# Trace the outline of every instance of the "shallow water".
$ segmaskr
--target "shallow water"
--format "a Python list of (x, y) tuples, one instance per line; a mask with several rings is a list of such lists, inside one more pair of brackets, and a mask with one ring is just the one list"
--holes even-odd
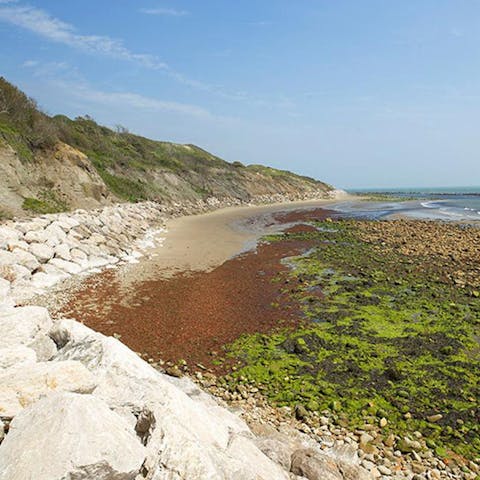
[(424, 192), (395, 192), (395, 196), (400, 198), (404, 197), (406, 201), (383, 201), (351, 200), (337, 203), (331, 208), (350, 217), (371, 219), (394, 218), (398, 216), (420, 219), (427, 219), (449, 221), (458, 221), (475, 223), (480, 222), (480, 192), (460, 193), (451, 193), (422, 191)]

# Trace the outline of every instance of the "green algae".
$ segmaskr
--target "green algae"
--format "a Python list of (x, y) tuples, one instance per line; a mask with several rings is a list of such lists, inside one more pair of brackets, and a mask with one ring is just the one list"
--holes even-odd
[[(314, 240), (316, 247), (307, 254), (287, 261), (291, 271), (279, 275), (274, 281), (287, 284), (282, 292), (298, 305), (307, 321), (295, 330), (284, 330), (269, 334), (244, 336), (227, 348), (228, 356), (239, 361), (239, 367), (231, 377), (233, 385), (244, 382), (254, 383), (275, 404), (292, 406), (302, 404), (311, 410), (329, 409), (351, 428), (361, 427), (377, 414), (388, 418), (388, 426), (385, 431), (403, 435), (418, 430), (431, 440), (439, 450), (447, 448), (471, 458), (480, 452), (480, 386), (480, 351), (479, 338), (480, 300), (467, 291), (441, 281), (441, 272), (419, 258), (413, 259), (396, 252), (383, 252), (359, 239), (353, 220), (333, 223), (318, 222), (316, 232), (269, 236), (268, 242), (287, 240)], [(438, 422), (428, 422), (428, 416), (439, 413), (443, 416)], [(311, 295), (314, 290), (320, 290), (322, 295)], [(297, 280), (295, 289), (291, 289), (292, 280)]]

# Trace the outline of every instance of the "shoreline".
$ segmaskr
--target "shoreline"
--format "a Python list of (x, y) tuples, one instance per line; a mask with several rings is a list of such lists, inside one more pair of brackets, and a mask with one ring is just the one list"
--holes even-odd
[[(211, 270), (180, 274), (155, 281), (140, 282), (130, 311), (115, 303), (113, 313), (108, 311), (102, 322), (98, 323), (98, 311), (88, 312), (88, 305), (81, 302), (74, 310), (62, 312), (68, 315), (88, 314), (83, 320), (90, 326), (106, 334), (115, 336), (143, 355), (146, 360), (161, 371), (175, 377), (185, 375), (190, 376), (211, 393), (233, 406), (245, 409), (244, 417), (253, 429), (258, 421), (276, 425), (297, 420), (296, 428), (313, 435), (332, 434), (336, 441), (360, 444), (359, 455), (365, 468), (376, 475), (377, 467), (401, 478), (412, 478), (405, 475), (412, 470), (417, 473), (434, 472), (432, 478), (473, 478), (471, 474), (451, 473), (450, 468), (469, 464), (462, 457), (444, 453), (439, 446), (427, 445), (428, 437), (412, 431), (405, 441), (395, 433), (391, 414), (381, 413), (389, 419), (378, 416), (373, 409), (364, 426), (348, 427), (348, 422), (334, 408), (318, 411), (299, 397), (294, 401), (305, 409), (299, 415), (293, 406), (283, 408), (273, 407), (264, 395), (269, 389), (252, 381), (249, 373), (243, 373), (242, 364), (225, 357), (224, 345), (230, 345), (242, 334), (251, 336), (258, 334), (265, 338), (279, 330), (295, 332), (308, 331), (311, 320), (303, 319), (303, 313), (298, 304), (290, 302), (288, 295), (296, 295), (310, 285), (309, 277), (293, 279), (282, 258), (301, 255), (314, 245), (309, 241), (300, 241), (301, 236), (315, 233), (316, 229), (302, 224), (313, 218), (328, 218), (331, 212), (323, 210), (283, 212), (280, 216), (284, 224), (301, 223), (287, 229), (286, 238), (280, 242), (261, 243), (255, 252), (244, 253)], [(417, 249), (413, 243), (405, 244), (387, 231), (391, 228), (408, 228), (402, 238), (408, 238), (420, 224), (426, 235), (448, 238), (457, 228), (453, 225), (421, 221), (398, 221), (384, 229), (382, 224), (391, 222), (354, 221), (358, 225), (365, 225), (362, 235), (372, 244), (385, 249), (384, 242), (392, 249), (412, 256), (430, 254)], [(108, 303), (108, 298), (116, 298), (115, 289), (104, 291), (101, 283), (83, 290), (81, 300), (95, 305)], [(425, 243), (435, 252), (434, 243), (421, 236), (417, 243), (418, 247)], [(317, 299), (322, 300), (321, 290), (308, 290), (308, 302), (318, 293)], [(156, 319), (164, 317), (170, 311), (170, 323), (156, 323)], [(402, 451), (395, 458), (391, 445), (401, 445)], [(460, 289), (464, 288), (460, 282), (452, 276), (452, 282)], [(234, 376), (238, 380), (225, 382), (225, 374)], [(290, 279), (286, 283), (273, 281), (277, 277)], [(409, 441), (416, 447), (415, 453), (409, 452)], [(156, 348), (163, 343), (169, 345), (160, 352)], [(159, 344), (154, 343), (152, 331), (158, 336)], [(105, 283), (111, 286), (113, 277), (107, 277)], [(430, 416), (438, 413), (436, 409), (426, 412)], [(373, 455), (380, 455), (381, 463), (375, 461)], [(460, 253), (467, 243), (457, 245)], [(328, 228), (335, 228), (335, 222), (326, 224)], [(451, 348), (447, 342), (438, 348)], [(470, 468), (475, 470), (477, 464), (470, 462)], [(120, 326), (121, 322), (128, 324), (124, 330)], [(116, 319), (117, 323), (109, 323), (109, 319)], [(317, 430), (321, 418), (322, 430)], [(454, 273), (455, 260), (450, 267)], [(451, 475), (444, 477), (443, 470)], [(423, 456), (426, 450), (431, 456)], [(300, 345), (298, 352), (304, 351)], [(240, 380), (244, 375), (248, 380)]]
[[(315, 209), (316, 202), (273, 206), (247, 207), (240, 212), (236, 209), (174, 220), (171, 238), (182, 239), (171, 244), (179, 248), (169, 253), (170, 259), (160, 258), (161, 247), (149, 251), (134, 264), (127, 264), (84, 278), (77, 276), (71, 277), (74, 295), (84, 288), (83, 303), (72, 312), (81, 323), (89, 316), (98, 320), (98, 311), (88, 309), (95, 306), (110, 309), (103, 326), (87, 323), (102, 332), (125, 342), (162, 373), (167, 373), (169, 382), (196, 396), (187, 378), (174, 378), (185, 373), (191, 374), (200, 386), (233, 407), (239, 407), (254, 433), (273, 435), (278, 443), (283, 428), (290, 426), (287, 435), (294, 437), (301, 432), (306, 433), (310, 441), (336, 461), (342, 461), (341, 448), (347, 448), (353, 465), (358, 463), (374, 477), (412, 478), (413, 472), (420, 478), (446, 479), (451, 478), (473, 479), (471, 471), (479, 466), (472, 462), (468, 474), (463, 475), (455, 464), (464, 465), (460, 459), (449, 465), (423, 444), (425, 440), (408, 440), (419, 450), (414, 453), (399, 452), (397, 458), (387, 445), (384, 458), (382, 442), (400, 442), (398, 437), (386, 438), (376, 423), (357, 429), (347, 428), (335, 409), (312, 411), (308, 409), (272, 407), (266, 399), (264, 387), (245, 381), (225, 383), (224, 371), (214, 369), (224, 353), (221, 346), (232, 342), (240, 333), (266, 335), (280, 326), (293, 332), (309, 327), (300, 321), (297, 300), (292, 304), (288, 297), (308, 289), (308, 299), (323, 300), (321, 289), (309, 289), (309, 277), (289, 278), (289, 266), (281, 261), (285, 256), (298, 256), (311, 248), (310, 236), (322, 231), (302, 224), (322, 215), (326, 218), (336, 213), (324, 211), (328, 203), (324, 201), (321, 209)], [(181, 242), (184, 247), (195, 240), (195, 226), (204, 221), (204, 245), (212, 249), (213, 255), (203, 258), (194, 253), (192, 259), (197, 255), (196, 271), (176, 272), (161, 276), (156, 266), (175, 263), (175, 255), (182, 255)], [(230, 257), (230, 251), (244, 248), (245, 243), (266, 233), (277, 233), (283, 228), (287, 228), (286, 242), (260, 243), (258, 248)], [(213, 234), (216, 241), (223, 242), (226, 235), (237, 236), (225, 249), (215, 252), (215, 245), (207, 237)], [(200, 351), (204, 356), (191, 355), (186, 361), (192, 368), (188, 370), (180, 346), (193, 353)], [(169, 320), (154, 324), (160, 310), (171, 315)], [(385, 234), (373, 230), (372, 243), (379, 243)], [(443, 228), (436, 222), (419, 222), (431, 226), (432, 233)], [(168, 364), (159, 358), (169, 358), (167, 352), (178, 354)], [(228, 365), (235, 373), (242, 366), (233, 361)], [(117, 327), (122, 321), (128, 328), (120, 333)], [(150, 268), (146, 275), (137, 274), (148, 264)], [(124, 291), (118, 290), (117, 280), (124, 281)], [(289, 281), (279, 283), (273, 281), (277, 275)], [(330, 222), (325, 224), (326, 231), (333, 227)], [(380, 227), (386, 222), (371, 222)], [(184, 263), (192, 266), (192, 262), (183, 258)], [(279, 316), (285, 317), (283, 323), (278, 323)], [(402, 220), (394, 225), (409, 224)], [(160, 328), (171, 335), (162, 335)], [(113, 312), (117, 319), (107, 317)], [(126, 315), (125, 304), (131, 309)], [(160, 351), (162, 343), (168, 347)], [(90, 281), (91, 290), (85, 289)], [(387, 238), (390, 243), (395, 236)]]
[[(155, 361), (178, 362), (182, 360), (191, 365), (202, 364), (212, 368), (212, 361), (222, 350), (223, 346), (235, 340), (242, 334), (270, 331), (278, 326), (278, 314), (282, 311), (282, 325), (293, 327), (301, 323), (301, 312), (285, 303), (281, 310), (277, 304), (283, 286), (274, 284), (272, 280), (279, 272), (288, 270), (288, 266), (282, 263), (283, 258), (302, 254), (311, 247), (308, 241), (298, 242), (294, 240), (285, 244), (261, 243), (254, 249), (226, 259), (213, 268), (207, 269), (202, 261), (200, 270), (191, 269), (171, 275), (164, 275), (160, 272), (155, 278), (145, 275), (143, 269), (146, 259), (137, 265), (131, 265), (119, 270), (112, 270), (93, 277), (82, 284), (70, 296), (70, 301), (60, 307), (57, 315), (77, 318), (93, 329), (122, 339), (129, 347)], [(312, 218), (328, 218), (332, 212), (317, 208), (310, 211), (292, 210), (283, 217), (284, 223), (277, 221), (273, 229), (277, 234), (282, 228), (291, 233), (310, 230), (302, 224)], [(151, 262), (156, 267), (158, 259), (154, 257)], [(292, 228), (291, 223), (300, 223)]]

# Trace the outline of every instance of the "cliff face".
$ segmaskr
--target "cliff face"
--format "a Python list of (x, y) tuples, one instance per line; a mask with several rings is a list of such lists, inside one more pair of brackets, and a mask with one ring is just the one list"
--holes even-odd
[(204, 200), (212, 196), (222, 200), (257, 201), (260, 197), (281, 195), (291, 198), (319, 197), (328, 195), (332, 188), (324, 183), (288, 172), (257, 165), (245, 166), (239, 162), (229, 163), (193, 145), (182, 145), (152, 140), (135, 135), (120, 127), (115, 131), (99, 125), (89, 117), (80, 117), (72, 120), (64, 116), (49, 117), (38, 110), (36, 103), (6, 81), (0, 78), (0, 200), (3, 216), (20, 215), (27, 212), (51, 213), (74, 208), (93, 208), (121, 201), (155, 200), (163, 203)]

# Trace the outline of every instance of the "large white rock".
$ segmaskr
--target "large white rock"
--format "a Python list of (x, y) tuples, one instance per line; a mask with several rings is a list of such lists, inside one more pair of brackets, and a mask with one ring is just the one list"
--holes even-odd
[(31, 220), (23, 222), (17, 222), (15, 225), (15, 229), (24, 234), (28, 233), (30, 231), (42, 230), (52, 222), (45, 218), (36, 218)]
[(10, 347), (0, 348), (0, 369), (3, 369), (18, 365), (31, 363), (35, 363), (37, 360), (36, 354), (34, 350), (30, 348), (23, 345), (17, 345)]
[(7, 265), (0, 265), (0, 277), (9, 280), (10, 282), (14, 282), (25, 278), (29, 278), (31, 275), (31, 271), (25, 267), (20, 265), (14, 264), (9, 264)]
[[(89, 257), (87, 263), (89, 269), (92, 268), (100, 268), (118, 262), (118, 258), (113, 257), (109, 257), (107, 258), (94, 255)], [(99, 253), (97, 250), (97, 254)]]
[(64, 243), (55, 247), (55, 257), (64, 260), (69, 261), (71, 260), (70, 249), (69, 245), (68, 245)]
[(94, 377), (80, 362), (72, 361), (62, 362), (41, 362), (33, 364), (14, 366), (0, 371), (0, 418), (12, 418), (29, 405), (36, 402), (42, 397), (54, 391), (66, 391), (80, 393), (91, 393), (96, 385)]
[(72, 261), (78, 262), (82, 262), (86, 260), (87, 260), (87, 256), (85, 252), (78, 248), (73, 248), (70, 253), (71, 255)]
[(51, 237), (49, 233), (42, 229), (37, 229), (39, 230), (30, 230), (25, 233), (24, 240), (28, 243), (34, 243), (32, 242), (38, 243), (45, 244), (49, 241)]
[(4, 302), (8, 297), (10, 292), (10, 283), (9, 281), (4, 279), (5, 278), (0, 278), (0, 304)]
[(0, 480), (133, 480), (140, 471), (145, 455), (145, 449), (126, 422), (106, 406), (104, 402), (93, 396), (68, 393), (57, 393), (48, 396), (23, 411), (12, 421), (8, 435), (0, 446)]
[(33, 275), (31, 279), (32, 284), (35, 288), (42, 289), (46, 289), (54, 285), (58, 282), (70, 276), (65, 272), (57, 269), (59, 273), (54, 273), (38, 272)]
[(53, 265), (58, 268), (70, 274), (76, 274), (83, 270), (82, 269), (78, 264), (58, 258), (54, 258), (50, 260), (49, 264)]
[(8, 347), (21, 344), (30, 344), (38, 334), (46, 332), (52, 327), (52, 321), (47, 309), (41, 307), (31, 306), (12, 308), (0, 313), (0, 348)]
[(35, 243), (31, 243), (29, 248), (30, 252), (35, 256), (40, 263), (45, 263), (51, 259), (54, 255), (54, 250), (46, 244)]
[(61, 215), (56, 221), (51, 224), (54, 225), (58, 226), (67, 232), (73, 228), (79, 226), (80, 224), (76, 219), (69, 215)]
[(0, 229), (0, 248), (5, 248), (11, 240), (12, 241), (17, 241), (19, 238), (21, 234), (18, 230), (5, 226), (1, 226)]
[[(117, 340), (92, 331), (83, 325), (71, 320), (64, 320), (54, 325), (50, 333), (60, 350), (54, 360), (76, 360), (82, 362), (94, 375), (98, 383), (94, 393), (111, 407), (130, 418), (125, 412), (147, 409), (152, 416), (152, 429), (147, 446), (148, 453), (145, 465), (148, 479), (162, 480), (173, 479), (218, 479), (247, 480), (288, 479), (288, 475), (269, 459), (254, 445), (252, 435), (244, 422), (234, 415), (222, 409), (213, 401), (195, 401)], [(244, 447), (237, 443), (235, 449), (228, 450), (233, 436), (244, 436), (245, 442)]]
[(11, 251), (16, 248), (19, 248), (28, 251), (29, 247), (28, 243), (22, 240), (9, 240), (6, 247), (7, 250)]
[(40, 264), (36, 257), (30, 253), (23, 250), (19, 248), (15, 248), (12, 252), (15, 258), (14, 263), (21, 265), (32, 271), (39, 267)]
[(53, 222), (52, 224), (48, 226), (45, 230), (45, 232), (55, 239), (55, 245), (56, 245), (62, 242), (66, 239), (66, 234), (64, 230), (59, 226), (57, 222)]
[(0, 265), (10, 265), (16, 263), (16, 258), (14, 254), (8, 251), (4, 250), (0, 250)]
[(31, 349), (36, 353), (37, 360), (40, 362), (44, 362), (50, 360), (56, 355), (57, 351), (56, 345), (50, 337), (44, 334), (39, 333), (28, 346)]

